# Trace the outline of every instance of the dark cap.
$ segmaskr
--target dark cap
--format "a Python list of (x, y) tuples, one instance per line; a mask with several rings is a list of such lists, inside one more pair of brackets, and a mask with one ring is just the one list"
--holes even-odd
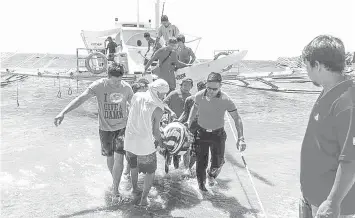
[(204, 80), (205, 81), (201, 81), (197, 83), (197, 87), (198, 91), (200, 91), (206, 88), (206, 81)]
[(166, 15), (162, 15), (161, 18), (161, 22), (165, 21), (169, 21), (168, 18), (168, 16)]
[(193, 80), (190, 78), (184, 78), (181, 82), (180, 84), (182, 85), (184, 82), (190, 82), (193, 87)]
[(175, 37), (171, 37), (170, 39), (169, 37), (168, 44), (177, 44), (177, 39)]
[(212, 72), (208, 75), (207, 82), (222, 82), (222, 77), (220, 73)]
[(185, 36), (181, 34), (179, 34), (176, 39), (177, 39), (177, 42), (180, 42), (185, 43)]

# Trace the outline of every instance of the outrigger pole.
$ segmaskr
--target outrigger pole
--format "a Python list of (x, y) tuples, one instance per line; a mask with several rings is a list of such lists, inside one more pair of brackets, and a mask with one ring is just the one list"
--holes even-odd
[[(241, 156), (243, 162), (248, 175), (250, 180), (255, 193), (260, 207), (263, 213), (265, 218), (267, 218), (267, 215), (264, 208), (259, 195), (257, 191), (249, 170), (245, 159), (242, 151), (239, 150), (239, 152)], [(232, 133), (236, 142), (238, 141), (238, 138), (237, 138), (232, 125), (230, 119), (228, 115), (227, 116), (228, 122), (230, 126)]]

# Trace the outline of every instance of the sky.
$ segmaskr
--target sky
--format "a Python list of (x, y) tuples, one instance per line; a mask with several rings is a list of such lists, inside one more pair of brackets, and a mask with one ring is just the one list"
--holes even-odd
[[(355, 0), (217, 0), (161, 0), (161, 6), (165, 2), (164, 14), (168, 15), (170, 22), (177, 25), (181, 32), (192, 35), (202, 37), (196, 54), (199, 59), (212, 58), (214, 50), (232, 49), (249, 50), (245, 59), (252, 60), (275, 60), (281, 56), (299, 56), (304, 46), (316, 36), (322, 34), (329, 34), (342, 38), (347, 51), (355, 51)], [(137, 0), (12, 0), (10, 1), (1, 1), (0, 25), (1, 25), (0, 52), (29, 52), (67, 54), (75, 54), (76, 48), (84, 47), (80, 34), (80, 30), (104, 30), (114, 28), (114, 21), (115, 17), (123, 21), (137, 21)], [(155, 21), (154, 8), (155, 0), (139, 0), (140, 21), (147, 21), (152, 18), (153, 26)]]

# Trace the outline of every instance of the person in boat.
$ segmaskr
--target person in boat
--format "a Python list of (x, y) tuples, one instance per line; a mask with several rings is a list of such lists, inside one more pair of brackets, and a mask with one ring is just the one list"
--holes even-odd
[(182, 62), (188, 64), (193, 64), (196, 59), (196, 57), (194, 53), (191, 48), (186, 46), (185, 43), (185, 36), (180, 34), (180, 35), (177, 36), (178, 48), (177, 47), (178, 59)]
[(105, 41), (109, 41), (108, 42), (106, 49), (106, 50), (108, 61), (114, 61), (114, 55), (116, 52), (117, 45), (112, 39), (112, 37), (108, 37)]
[(144, 38), (147, 40), (148, 44), (148, 49), (146, 53), (146, 54), (151, 50), (149, 49), (153, 48), (153, 53), (155, 53), (158, 49), (162, 48), (162, 46), (159, 41), (157, 42), (152, 38), (149, 32), (145, 32), (147, 33), (144, 33)]
[(198, 114), (197, 121), (198, 128), (196, 135), (196, 152), (197, 156), (196, 165), (196, 173), (199, 189), (203, 191), (207, 191), (205, 186), (206, 178), (206, 171), (208, 164), (209, 149), (211, 152), (211, 166), (207, 171), (209, 183), (210, 186), (214, 186), (216, 178), (219, 174), (225, 161), (224, 160), (224, 156), (226, 137), (226, 133), (224, 129), (224, 117), (226, 110), (231, 115), (235, 123), (238, 134), (237, 148), (244, 152), (246, 145), (243, 133), (243, 124), (235, 104), (229, 96), (221, 90), (222, 82), (221, 74), (212, 72), (208, 76), (205, 90), (202, 90), (196, 93), (194, 105), (193, 105), (186, 125), (190, 129), (197, 114)]
[(319, 35), (306, 45), (302, 53), (302, 58), (307, 70), (309, 77), (316, 86), (324, 88), (315, 103), (310, 115), (308, 124), (302, 144), (300, 156), (300, 180), (302, 196), (300, 200), (299, 213), (299, 218), (310, 218), (317, 217), (321, 218), (330, 217), (355, 217), (355, 139), (355, 85), (353, 80), (344, 75), (343, 71), (345, 67), (345, 50), (343, 42), (338, 38), (328, 35)]
[[(196, 146), (194, 142), (191, 147), (187, 153), (183, 156), (185, 166), (188, 165), (188, 170), (184, 173), (187, 174), (192, 174), (191, 170), (193, 166), (196, 161)], [(194, 104), (195, 100), (195, 96), (193, 95), (188, 97), (187, 97), (184, 104), (183, 112), (177, 121), (182, 123), (186, 123), (188, 119), (191, 109)], [(192, 122), (191, 127), (189, 130), (194, 136), (196, 142), (196, 133), (198, 125), (197, 124), (197, 114), (195, 118)], [(198, 92), (206, 88), (206, 81), (201, 81), (197, 83), (197, 88)]]
[(148, 62), (146, 66), (145, 67), (145, 72), (143, 73), (146, 73), (148, 69), (154, 60), (158, 59), (159, 61), (159, 67), (155, 68), (153, 72), (154, 74), (168, 82), (170, 89), (169, 93), (174, 90), (175, 90), (176, 86), (175, 70), (183, 67), (190, 66), (192, 65), (186, 64), (178, 60), (178, 58), (177, 53), (175, 49), (177, 48), (177, 41), (174, 37), (168, 40), (168, 45), (169, 46), (158, 49), (156, 52)]
[[(140, 205), (144, 206), (148, 204), (148, 199), (147, 197), (152, 185), (157, 167), (157, 161), (155, 140), (161, 148), (163, 140), (160, 130), (160, 121), (163, 115), (163, 111), (165, 106), (163, 102), (164, 95), (169, 91), (169, 85), (164, 79), (158, 79), (148, 85), (148, 91), (135, 93), (132, 99), (126, 130), (124, 142), (128, 161), (131, 168), (131, 172), (132, 192), (137, 196), (141, 195)], [(145, 173), (143, 192), (138, 188), (138, 173)]]
[(161, 26), (159, 27), (156, 41), (157, 44), (162, 36), (164, 40), (166, 45), (167, 45), (170, 38), (175, 38), (179, 35), (180, 31), (179, 31), (178, 27), (170, 23), (167, 15), (162, 15), (161, 18)]
[[(170, 109), (175, 113), (177, 117), (180, 117), (183, 112), (184, 104), (187, 97), (191, 96), (190, 90), (191, 90), (193, 86), (193, 82), (192, 79), (188, 78), (184, 78), (181, 82), (180, 87), (180, 89), (170, 92), (164, 100), (164, 103), (167, 104)], [(180, 158), (182, 158), (178, 155), (174, 155), (173, 158), (173, 162), (175, 169), (178, 169), (179, 167)], [(172, 156), (168, 155), (164, 158), (166, 158), (166, 162), (167, 166), (165, 167), (168, 167), (171, 161), (171, 157)], [(186, 169), (189, 166), (185, 165)]]
[(66, 114), (71, 111), (77, 108), (92, 97), (96, 97), (98, 104), (99, 133), (101, 144), (101, 155), (107, 157), (107, 166), (113, 178), (113, 191), (114, 197), (119, 197), (119, 186), (123, 169), (123, 161), (125, 153), (123, 141), (128, 116), (128, 112), (127, 108), (133, 96), (133, 92), (131, 86), (126, 82), (121, 79), (124, 73), (124, 67), (120, 64), (114, 63), (109, 65), (108, 70), (108, 78), (103, 78), (95, 81), (80, 95), (68, 104), (54, 119), (54, 124), (57, 126), (61, 124)]

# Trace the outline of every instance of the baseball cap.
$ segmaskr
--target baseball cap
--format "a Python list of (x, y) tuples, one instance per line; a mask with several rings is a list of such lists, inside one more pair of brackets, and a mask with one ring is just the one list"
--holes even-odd
[(199, 91), (206, 88), (206, 81), (201, 81), (197, 83), (197, 88)]
[(162, 15), (161, 18), (161, 22), (165, 21), (169, 21), (168, 18), (168, 16), (166, 15)]
[(212, 72), (208, 75), (207, 82), (222, 82), (222, 77), (220, 73)]
[(185, 78), (181, 81), (180, 85), (181, 85), (185, 82), (190, 82), (193, 87), (193, 80), (190, 78)]

